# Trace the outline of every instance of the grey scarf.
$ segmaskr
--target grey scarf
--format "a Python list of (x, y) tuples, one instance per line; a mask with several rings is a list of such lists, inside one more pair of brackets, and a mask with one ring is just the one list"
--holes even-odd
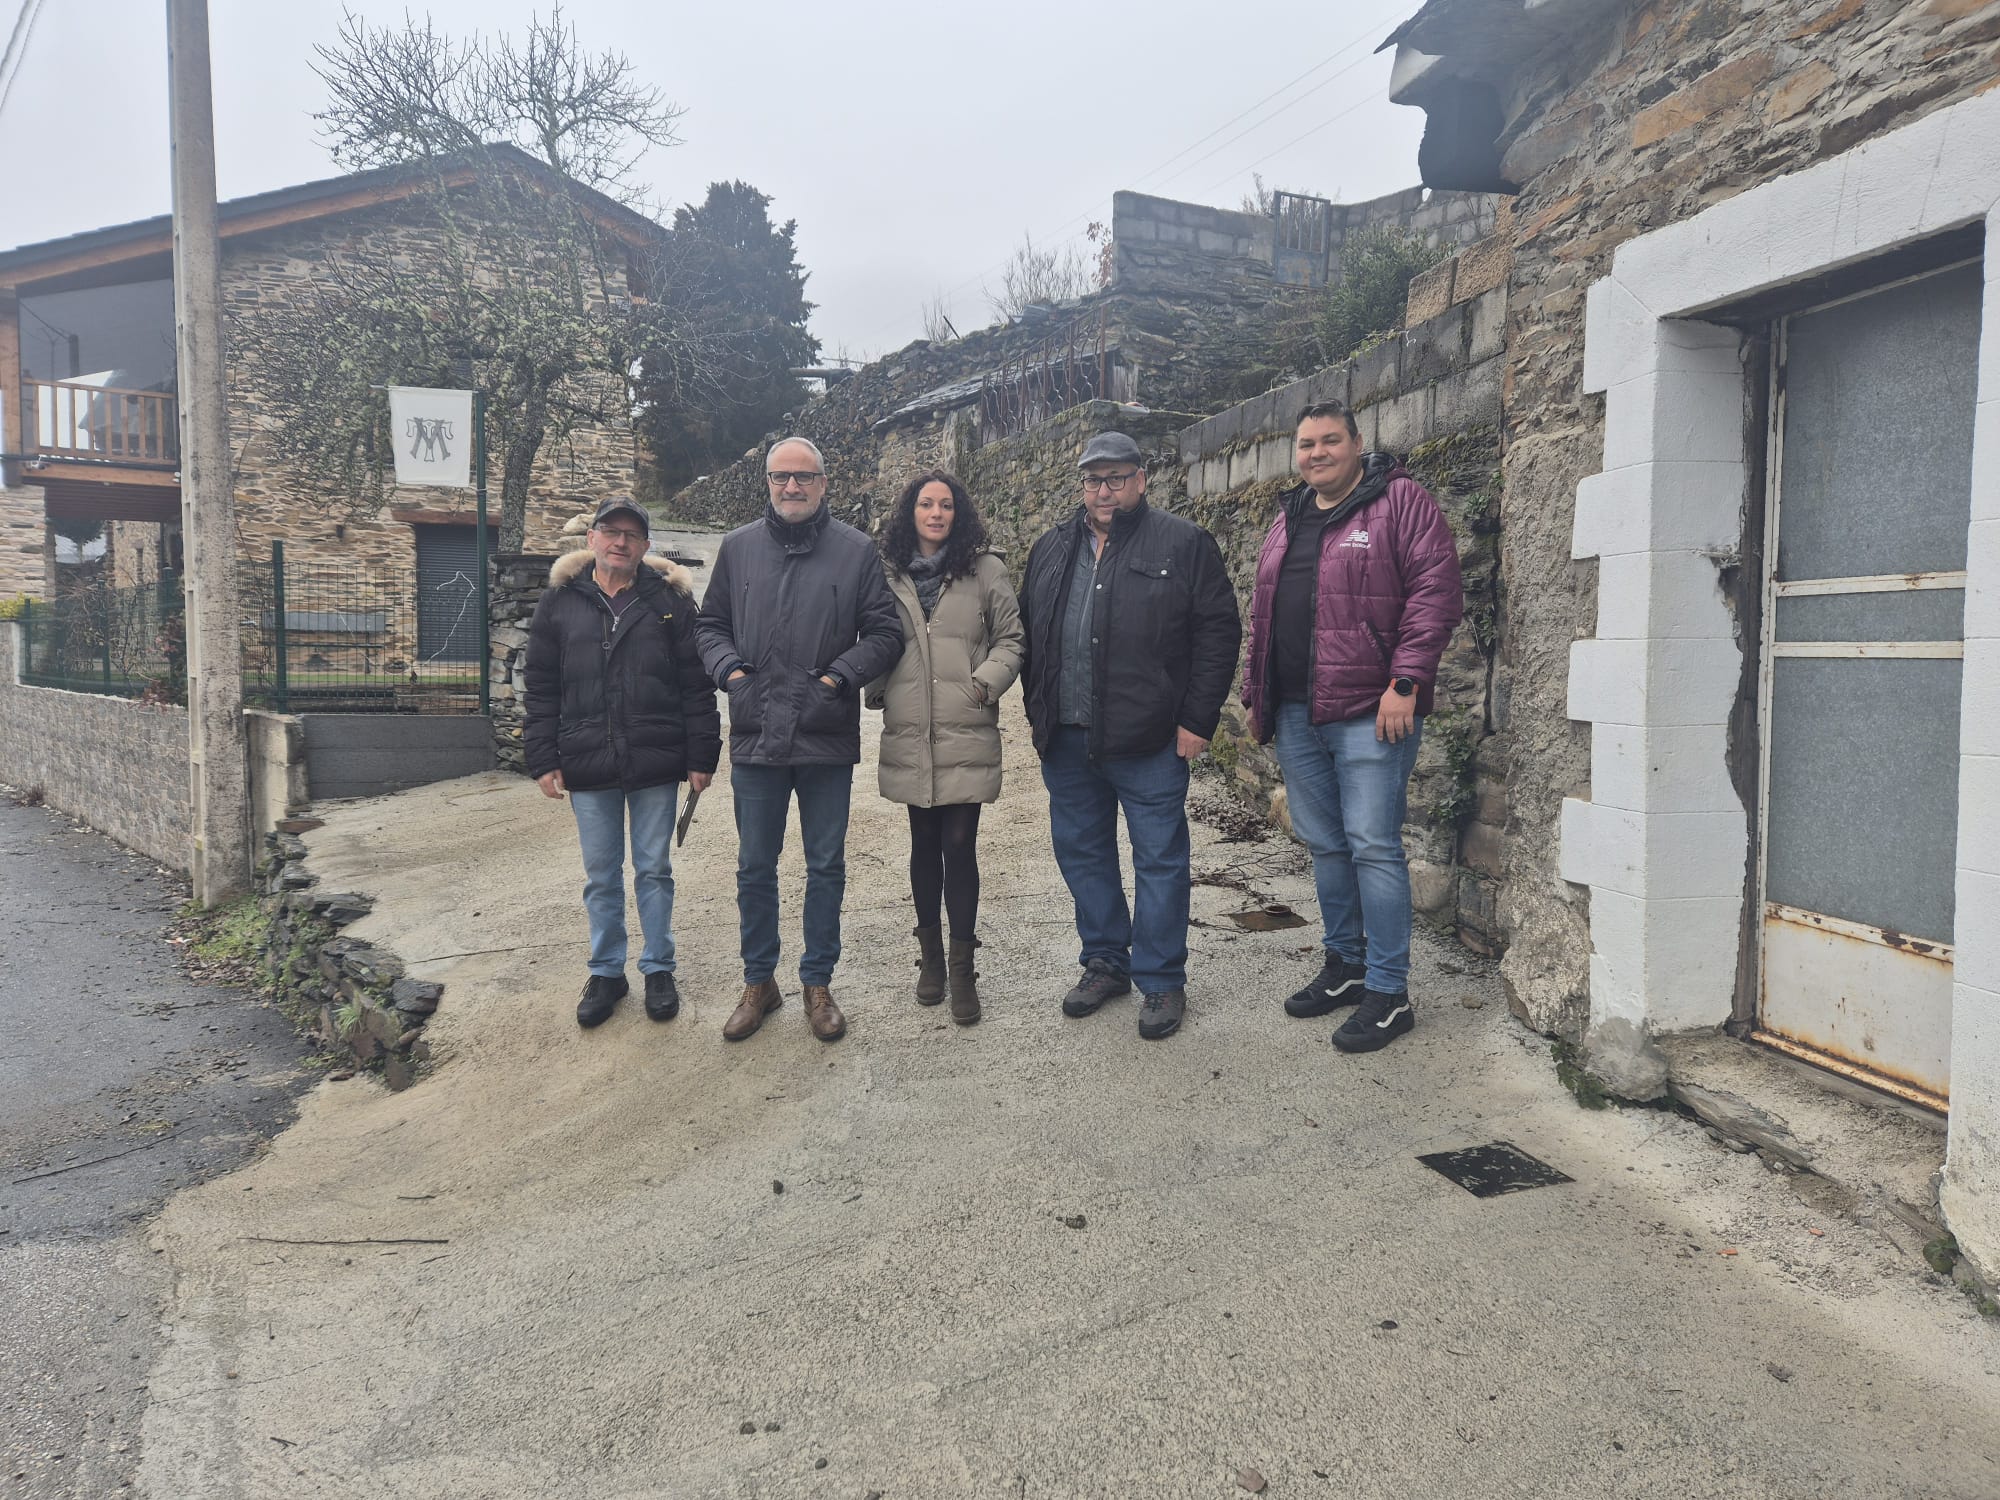
[(905, 565), (904, 570), (914, 584), (925, 617), (930, 619), (947, 581), (945, 570), (947, 554), (942, 550), (928, 557), (918, 554), (913, 555)]

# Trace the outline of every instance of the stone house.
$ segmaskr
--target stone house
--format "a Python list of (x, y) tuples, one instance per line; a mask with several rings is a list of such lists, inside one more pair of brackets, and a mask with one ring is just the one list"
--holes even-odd
[[(105, 524), (107, 567), (119, 582), (149, 581), (179, 568), (181, 523), (170, 218), (163, 216), (0, 252), (0, 598), (23, 594), (47, 599), (59, 591), (55, 526)], [(386, 505), (356, 504), (316, 492), (273, 451), (271, 435), (280, 417), (248, 360), (229, 360), (237, 533), (246, 598), (247, 652), (257, 651), (257, 606), (276, 540), (285, 542), (288, 565), (328, 574), (342, 612), (313, 611), (333, 651), (344, 628), (368, 626), (370, 668), (428, 660), (471, 662), (477, 658), (476, 614), (463, 611), (475, 566), (475, 509), (471, 492), (401, 488)], [(385, 167), (222, 203), (222, 293), (234, 341), (257, 334), (259, 319), (304, 306), (303, 295), (330, 263), (388, 263), (435, 229), (436, 170), (420, 165)], [(595, 496), (635, 486), (635, 439), (629, 423), (585, 425), (558, 449), (540, 454), (530, 483), (525, 545), (552, 548), (564, 522)], [(587, 216), (611, 248), (604, 295), (627, 299), (639, 256), (664, 233), (657, 224), (607, 198), (562, 181), (525, 154), (501, 147), (500, 163), (531, 188), (582, 195)], [(448, 188), (470, 172), (446, 169)]]
[(1531, 1025), (1575, 1036), (1622, 1018), (1659, 1035), (1725, 1031), (1947, 1115), (1948, 1138), (1938, 1209), (1985, 1279), (2000, 1275), (2000, 622), (2000, 274), (1991, 255), (2000, 208), (2000, 6), (1990, 0), (1429, 0), (1397, 33), (1392, 98), (1427, 111), (1422, 173), (1431, 188), (1511, 193), (1505, 338), (1497, 726), (1510, 742), (1497, 886), (1510, 993)]

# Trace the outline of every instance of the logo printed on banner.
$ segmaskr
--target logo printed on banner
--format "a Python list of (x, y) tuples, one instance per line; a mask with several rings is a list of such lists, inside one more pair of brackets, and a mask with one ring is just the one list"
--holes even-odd
[(393, 430), (398, 437), (394, 448), (397, 484), (454, 488), (474, 488), (470, 461), (473, 396), (472, 391), (391, 386), (389, 392)]

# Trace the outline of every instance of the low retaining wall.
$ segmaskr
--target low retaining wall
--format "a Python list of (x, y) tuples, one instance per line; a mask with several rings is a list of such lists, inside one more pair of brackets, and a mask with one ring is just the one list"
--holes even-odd
[(422, 1031), (443, 996), (442, 984), (407, 978), (401, 960), (387, 950), (341, 935), (341, 929), (370, 912), (373, 899), (359, 894), (324, 892), (308, 868), (305, 842), (291, 833), (270, 834), (258, 872), (267, 912), (266, 969), (278, 1000), (299, 1026), (315, 1033), (323, 1046), (351, 1056), (356, 1065), (378, 1071), (391, 1089), (408, 1088), (432, 1057)]
[(20, 628), (14, 621), (0, 622), (0, 780), (23, 790), (38, 790), (46, 804), (83, 821), (122, 844), (178, 872), (188, 869), (191, 821), (188, 722), (185, 708), (21, 684), (19, 680)]

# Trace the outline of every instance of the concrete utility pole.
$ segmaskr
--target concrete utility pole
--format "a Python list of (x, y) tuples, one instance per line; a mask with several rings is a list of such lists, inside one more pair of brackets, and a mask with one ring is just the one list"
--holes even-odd
[(195, 897), (207, 906), (219, 904), (248, 889), (252, 866), (247, 787), (247, 754), (242, 705), (235, 529), (224, 357), (207, 0), (167, 0), (174, 236), (173, 268), (177, 331), (177, 379), (180, 415), (191, 776), (191, 872)]

